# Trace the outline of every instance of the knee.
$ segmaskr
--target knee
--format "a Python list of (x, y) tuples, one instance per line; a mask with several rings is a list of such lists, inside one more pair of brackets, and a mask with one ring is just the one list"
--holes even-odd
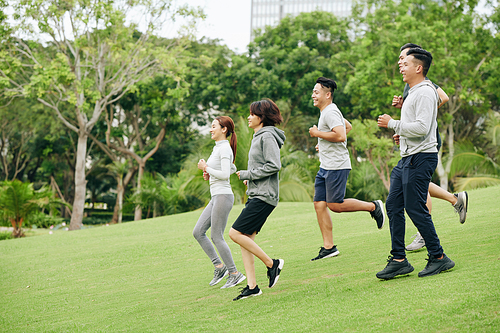
[(342, 213), (343, 211), (342, 206), (340, 204), (336, 203), (328, 203), (327, 205), (330, 210), (336, 213)]
[(223, 238), (223, 234), (221, 234), (217, 233), (212, 230), (211, 234), (211, 238), (212, 242), (216, 243), (217, 242), (225, 240)]
[(201, 238), (202, 234), (199, 230), (195, 228), (193, 231), (193, 233), (192, 233), (194, 238), (198, 240)]
[(240, 233), (236, 230), (232, 228), (231, 228), (229, 232), (229, 236), (233, 242), (237, 243), (237, 239)]
[(326, 208), (327, 210), (327, 203), (323, 201), (318, 201), (314, 202), (314, 207), (316, 212), (320, 212), (325, 210)]

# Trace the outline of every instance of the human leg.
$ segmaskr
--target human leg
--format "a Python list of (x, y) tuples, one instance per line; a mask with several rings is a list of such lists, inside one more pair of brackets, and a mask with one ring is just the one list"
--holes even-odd
[(251, 235), (244, 234), (239, 231), (235, 229), (231, 228), (229, 232), (230, 238), (242, 248), (242, 255), (244, 249), (249, 253), (255, 256), (261, 260), (268, 268), (272, 267), (273, 263), (272, 259), (256, 244), (254, 240), (256, 232)]
[(414, 269), (408, 261), (405, 254), (404, 242), (405, 226), (404, 204), (405, 200), (403, 188), (402, 169), (405, 159), (403, 158), (391, 172), (390, 191), (386, 202), (387, 214), (389, 218), (391, 237), (391, 244), (392, 248), (391, 253), (387, 261), (388, 263), (384, 269), (376, 274), (377, 278), (382, 279), (391, 279), (399, 275), (406, 275), (412, 272)]
[(429, 192), (430, 196), (436, 198), (450, 202), (452, 205), (456, 205), (457, 199), (455, 196), (439, 186), (431, 182), (430, 181), (429, 188)]
[(425, 240), (428, 251), (431, 255), (439, 257), (444, 253), (438, 237), (430, 214), (426, 205), (427, 194), (429, 187), (429, 183), (437, 163), (437, 154), (426, 153), (420, 153), (408, 157), (410, 163), (405, 163), (403, 170), (404, 194), (407, 204), (405, 206), (406, 211)]
[(376, 209), (376, 205), (372, 202), (367, 202), (356, 199), (344, 199), (343, 203), (328, 203), (328, 208), (334, 212), (338, 213), (347, 212), (365, 211), (370, 212)]
[[(412, 236), (414, 239), (406, 248), (407, 251), (413, 251), (418, 250), (424, 247), (425, 245), (425, 240), (417, 230), (417, 234), (416, 234)], [(430, 192), (430, 190), (427, 195), (427, 199), (426, 204), (428, 210), (430, 214), (432, 210), (432, 202)]]
[(230, 274), (236, 274), (238, 273), (229, 247), (224, 239), (224, 233), (227, 222), (228, 215), (232, 208), (234, 201), (234, 196), (231, 194), (219, 194), (221, 195), (216, 195), (212, 198), (213, 204), (213, 208), (211, 212), (211, 239), (218, 251), (220, 256), (228, 269)]
[(207, 230), (211, 227), (211, 217), (213, 206), (213, 200), (210, 201), (202, 213), (195, 226), (193, 232), (193, 237), (197, 240), (204, 251), (210, 259), (215, 266), (221, 266), (222, 263), (218, 256), (212, 243), (206, 235)]
[(316, 213), (319, 227), (322, 235), (324, 248), (329, 249), (334, 246), (333, 240), (333, 236), (332, 232), (333, 228), (331, 217), (327, 205), (326, 201), (315, 201), (314, 206)]
[(241, 252), (247, 278), (247, 282), (250, 289), (253, 289), (257, 285), (255, 272), (254, 259), (254, 255), (250, 252), (240, 245)]
[(326, 188), (326, 200), (328, 208), (334, 212), (339, 213), (346, 212), (365, 211), (370, 212), (371, 217), (376, 220), (378, 229), (381, 229), (385, 222), (385, 214), (384, 214), (382, 201), (378, 200), (373, 202), (367, 202), (355, 199), (344, 199), (347, 181), (350, 171), (348, 168), (343, 170), (327, 170), (323, 172), (325, 186)]
[(395, 258), (400, 260), (404, 259), (406, 255), (405, 252), (404, 240), (405, 232), (405, 220), (404, 207), (405, 201), (403, 187), (402, 170), (404, 161), (403, 157), (393, 169), (391, 173), (390, 185), (390, 189), (386, 204), (387, 213), (389, 220), (391, 236), (391, 246), (392, 248), (391, 253)]

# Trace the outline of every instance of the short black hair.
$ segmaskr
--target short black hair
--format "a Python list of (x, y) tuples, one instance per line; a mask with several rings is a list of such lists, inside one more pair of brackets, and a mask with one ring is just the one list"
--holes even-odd
[(421, 48), (412, 48), (407, 52), (407, 56), (412, 55), (423, 67), (423, 73), (424, 77), (427, 76), (428, 71), (431, 65), (432, 61), (433, 58), (431, 53)]
[(322, 87), (330, 90), (333, 99), (333, 95), (334, 91), (335, 90), (337, 89), (337, 85), (335, 81), (331, 79), (323, 77), (319, 77), (316, 81), (316, 83), (319, 83)]
[(264, 99), (259, 101), (253, 102), (250, 106), (250, 113), (257, 116), (262, 120), (263, 126), (274, 126), (281, 123), (283, 120), (280, 111), (278, 107), (272, 100), (268, 99)]
[(421, 49), (423, 48), (419, 45), (411, 43), (407, 43), (401, 47), (400, 50), (401, 51), (402, 51), (409, 48), (417, 48)]

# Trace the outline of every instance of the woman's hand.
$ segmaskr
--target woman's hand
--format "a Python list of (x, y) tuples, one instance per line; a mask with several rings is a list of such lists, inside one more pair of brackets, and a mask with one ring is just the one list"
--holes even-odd
[(206, 169), (207, 165), (204, 159), (200, 159), (197, 166), (198, 166), (199, 169), (204, 171), (205, 173), (205, 167)]
[(209, 180), (210, 176), (207, 172), (204, 171), (203, 174), (203, 178), (205, 181)]

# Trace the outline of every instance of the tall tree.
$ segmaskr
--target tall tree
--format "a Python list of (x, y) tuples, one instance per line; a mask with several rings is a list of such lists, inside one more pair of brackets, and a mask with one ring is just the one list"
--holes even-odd
[[(75, 172), (75, 195), (70, 230), (81, 228), (86, 192), (85, 168), (88, 156), (87, 147), (88, 135), (107, 106), (116, 102), (140, 81), (163, 70), (171, 70), (171, 74), (182, 68), (175, 57), (182, 50), (182, 39), (172, 40), (170, 44), (159, 47), (154, 35), (162, 27), (164, 22), (179, 16), (195, 17), (201, 14), (185, 7), (176, 8), (170, 0), (153, 2), (144, 0), (121, 1), (103, 0), (76, 0), (71, 2), (50, 0), (40, 1), (19, 0), (13, 1), (16, 23), (13, 43), (0, 68), (0, 74), (9, 84), (7, 91), (12, 96), (35, 96), (39, 102), (50, 108), (63, 124), (78, 134), (77, 152)], [(71, 108), (71, 112), (64, 113), (61, 107)], [(142, 14), (137, 22), (133, 21), (137, 13)], [(145, 32), (138, 33), (139, 22)], [(44, 46), (33, 41), (44, 42)]]
[(494, 32), (490, 30), (491, 16), (481, 16), (476, 13), (477, 1), (437, 1), (424, 0), (418, 1), (368, 0), (353, 9), (352, 26), (357, 28), (354, 34), (357, 38), (349, 52), (338, 55), (348, 60), (352, 67), (344, 74), (350, 78), (346, 90), (351, 98), (354, 115), (366, 118), (385, 113), (396, 115), (401, 111), (390, 106), (393, 95), (401, 95), (403, 87), (397, 64), (400, 46), (408, 42), (418, 44), (432, 53), (434, 58), (428, 77), (443, 88), (450, 98), (449, 102), (439, 109), (439, 117), (440, 131), (443, 138), (443, 147), (440, 152), (437, 171), (441, 186), (447, 189), (450, 169), (454, 154), (454, 145), (457, 140), (467, 137), (472, 139), (480, 135), (482, 129), (476, 125), (491, 106), (492, 95), (498, 95), (498, 89), (495, 93), (487, 82), (491, 79), (491, 64), (498, 63), (499, 44)]

